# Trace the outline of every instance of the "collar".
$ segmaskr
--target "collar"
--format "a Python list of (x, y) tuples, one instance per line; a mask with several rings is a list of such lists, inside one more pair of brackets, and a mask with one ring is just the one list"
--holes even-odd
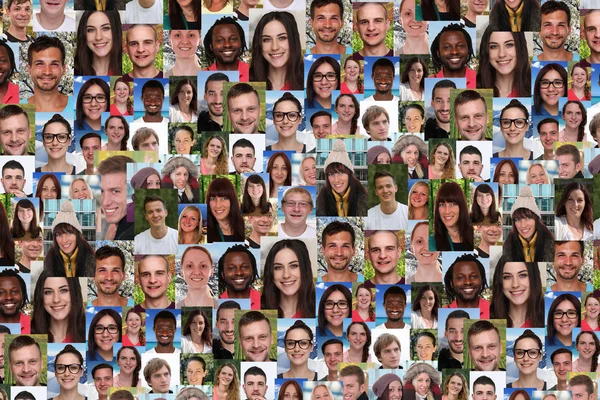
[(78, 253), (78, 247), (77, 247), (71, 256), (69, 256), (59, 249), (61, 255), (63, 259), (65, 271), (67, 277), (75, 277), (76, 275), (76, 261)]

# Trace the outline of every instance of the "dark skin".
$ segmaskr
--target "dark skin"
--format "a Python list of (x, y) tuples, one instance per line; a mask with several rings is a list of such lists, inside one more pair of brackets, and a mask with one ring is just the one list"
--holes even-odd
[(146, 112), (143, 118), (145, 122), (162, 122), (162, 117), (161, 112), (162, 104), (164, 100), (164, 94), (160, 89), (156, 88), (146, 88), (142, 96), (142, 99), (144, 106)]
[(374, 96), (375, 100), (393, 100), (392, 88), (394, 77), (394, 71), (392, 68), (384, 66), (378, 66), (374, 68), (372, 75), (376, 91)]
[(406, 305), (406, 298), (400, 294), (389, 294), (385, 300), (384, 306), (387, 316), (387, 320), (384, 326), (389, 329), (400, 329), (404, 328), (405, 324), (402, 320)]
[(172, 320), (168, 319), (161, 319), (163, 318), (155, 320), (154, 329), (157, 341), (156, 352), (159, 353), (173, 353), (175, 349), (173, 343), (176, 329), (176, 325)]
[(234, 24), (222, 24), (214, 27), (212, 34), (212, 43), (210, 48), (216, 60), (217, 70), (223, 70), (238, 71), (238, 61), (242, 51), (241, 47), (242, 45), (238, 30)]
[(253, 281), (253, 271), (251, 261), (249, 255), (243, 252), (232, 252), (225, 256), (223, 277), (227, 287), (229, 298), (250, 298), (250, 286)]
[(10, 71), (12, 67), (10, 61), (6, 48), (0, 46), (0, 73), (3, 75), (0, 78), (0, 98), (4, 97), (8, 90), (9, 76)]
[(469, 51), (465, 36), (462, 32), (452, 31), (448, 31), (441, 34), (439, 43), (439, 47), (437, 51), (438, 55), (442, 61), (444, 77), (465, 77), (466, 71), (466, 65), (468, 61)]
[(479, 295), (482, 289), (482, 278), (478, 266), (474, 262), (468, 261), (456, 263), (453, 268), (451, 285), (454, 290), (456, 297), (458, 308), (479, 308)]
[(19, 323), (20, 317), (20, 310), (23, 304), (23, 294), (18, 279), (15, 277), (4, 277), (0, 279), (0, 322), (5, 323)]

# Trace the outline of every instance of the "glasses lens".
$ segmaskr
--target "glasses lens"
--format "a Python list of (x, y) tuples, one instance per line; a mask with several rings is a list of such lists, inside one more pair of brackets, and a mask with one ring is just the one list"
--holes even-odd
[(516, 119), (514, 122), (516, 127), (520, 129), (526, 126), (526, 120), (524, 119)]
[(566, 312), (567, 316), (567, 317), (573, 319), (577, 318), (577, 312), (574, 310), (570, 310)]
[(326, 75), (326, 79), (329, 81), (333, 81), (336, 80), (337, 76), (335, 73), (327, 73)]
[(326, 301), (325, 304), (325, 309), (330, 310), (334, 308), (335, 304), (333, 301)]
[(61, 374), (63, 374), (64, 373), (66, 369), (66, 365), (61, 364), (57, 364), (55, 368), (56, 373)]
[(554, 87), (557, 88), (562, 88), (563, 86), (563, 81), (561, 80), (554, 80), (553, 83)]
[(319, 82), (323, 79), (323, 75), (319, 73), (315, 73), (313, 76), (313, 80)]
[(515, 349), (515, 357), (520, 359), (524, 357), (525, 351), (521, 349), (517, 349), (516, 351)]
[(337, 303), (339, 308), (342, 309), (346, 309), (348, 307), (348, 303), (345, 301), (340, 301)]
[(273, 112), (274, 119), (277, 121), (282, 121), (284, 117), (284, 114), (281, 112), (275, 112), (274, 114)]
[(108, 332), (112, 334), (114, 334), (118, 333), (119, 330), (117, 326), (115, 325), (110, 325), (108, 328)]
[(308, 349), (310, 345), (310, 341), (308, 340), (300, 340), (299, 343), (301, 349)]
[(77, 364), (73, 364), (68, 366), (70, 372), (74, 374), (77, 374), (80, 370), (81, 366)]
[(289, 120), (292, 121), (292, 122), (297, 120), (299, 116), (299, 113), (295, 112), (288, 112), (288, 114), (287, 115)]
[(102, 103), (106, 102), (106, 96), (104, 95), (97, 95), (96, 97), (96, 101), (100, 103)]

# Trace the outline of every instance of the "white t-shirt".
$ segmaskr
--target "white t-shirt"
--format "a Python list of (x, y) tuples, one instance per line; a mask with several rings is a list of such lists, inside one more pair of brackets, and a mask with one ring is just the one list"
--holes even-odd
[(273, 5), (269, 0), (268, 0), (264, 2), (263, 8), (269, 10), (276, 10), (280, 11), (293, 10), (305, 10), (305, 5), (306, 3), (302, 0), (293, 0), (293, 2), (288, 6), (284, 8), (278, 8)]
[[(65, 15), (65, 18), (62, 24), (58, 28), (50, 31), (56, 32), (76, 32), (76, 24), (75, 20)], [(33, 19), (33, 31), (38, 32), (49, 31), (49, 30), (41, 25), (38, 20), (38, 17), (40, 13), (36, 13)]]
[(279, 224), (278, 229), (278, 237), (281, 238), (312, 238), (316, 237), (316, 229), (312, 227), (309, 225), (307, 225), (306, 229), (301, 235), (293, 237), (288, 235), (287, 234), (282, 228), (282, 224)]
[(135, 236), (134, 241), (134, 253), (146, 255), (149, 254), (157, 254), (164, 255), (177, 254), (178, 248), (178, 231), (167, 226), (167, 233), (162, 239), (157, 239), (152, 236), (149, 229)]
[(368, 210), (368, 215), (365, 227), (366, 230), (406, 230), (408, 227), (408, 207), (401, 203), (397, 202), (398, 207), (393, 214), (386, 214), (382, 212), (380, 203), (379, 204)]
[[(564, 240), (571, 241), (576, 240), (573, 234), (569, 228), (567, 221), (566, 216), (562, 216), (560, 217), (555, 217), (555, 240), (563, 241)], [(583, 236), (581, 240), (586, 241), (594, 239), (594, 232), (593, 232), (586, 228), (584, 228)], [(596, 223), (593, 224), (596, 225)]]
[(123, 20), (123, 24), (135, 24), (139, 23), (148, 24), (163, 24), (163, 2), (160, 0), (155, 0), (154, 4), (149, 8), (145, 8), (140, 5), (138, 0), (134, 0), (126, 4), (126, 11)]
[[(154, 354), (152, 355), (160, 354), (156, 352), (156, 348), (155, 347), (153, 348), (144, 352), (147, 354)], [(175, 347), (175, 348), (173, 353), (170, 354), (181, 354), (182, 352), (182, 350)], [(162, 354), (164, 354), (163, 352)]]

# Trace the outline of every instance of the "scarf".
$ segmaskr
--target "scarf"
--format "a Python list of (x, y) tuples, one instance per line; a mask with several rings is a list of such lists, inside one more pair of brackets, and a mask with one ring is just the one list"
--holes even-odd
[(519, 234), (519, 238), (523, 247), (523, 252), (525, 260), (523, 261), (528, 262), (534, 262), (535, 260), (535, 248), (537, 237), (537, 231), (530, 240), (531, 241), (528, 241), (520, 235)]
[(78, 253), (78, 249), (77, 247), (71, 256), (66, 255), (62, 250), (59, 250), (61, 255), (63, 259), (66, 276), (66, 277), (73, 278), (71, 277), (76, 277), (76, 267), (77, 269), (76, 261)]
[(509, 20), (511, 27), (512, 32), (516, 32), (520, 31), (521, 24), (522, 20), (522, 16), (524, 5), (524, 0), (520, 5), (516, 11), (512, 9), (507, 5), (505, 3), (505, 6), (509, 16)]
[(336, 191), (332, 189), (332, 192), (336, 201), (336, 206), (338, 214), (338, 216), (348, 216), (349, 206), (348, 200), (350, 191), (349, 187), (343, 196), (339, 195)]

